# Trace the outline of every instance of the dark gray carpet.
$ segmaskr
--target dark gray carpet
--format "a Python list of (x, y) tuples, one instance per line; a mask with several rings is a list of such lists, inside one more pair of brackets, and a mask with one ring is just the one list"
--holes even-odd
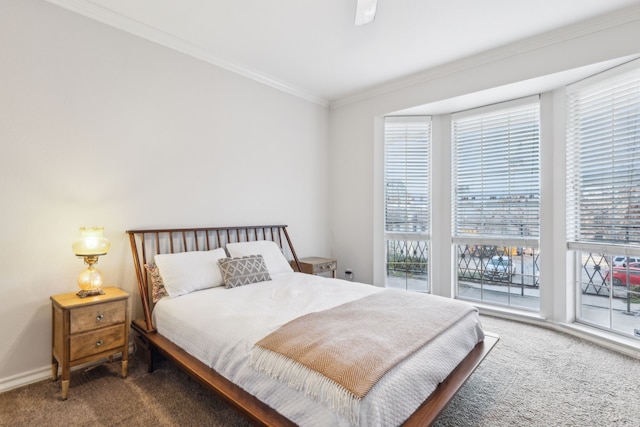
[[(484, 329), (500, 334), (501, 340), (436, 422), (437, 427), (454, 426), (640, 426), (640, 361), (563, 334), (534, 326), (483, 316)], [(167, 362), (160, 363), (153, 374), (147, 374), (145, 366), (137, 356), (129, 362), (129, 377), (124, 380), (119, 377), (120, 364), (116, 362), (72, 373), (68, 401), (62, 401), (59, 396), (60, 388), (59, 382), (44, 381), (0, 394), (0, 426), (233, 426), (249, 425), (236, 412)]]

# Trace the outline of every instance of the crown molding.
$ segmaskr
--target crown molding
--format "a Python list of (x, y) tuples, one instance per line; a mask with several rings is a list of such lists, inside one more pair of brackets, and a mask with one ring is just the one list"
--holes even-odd
[(260, 73), (236, 65), (216, 57), (202, 49), (186, 41), (148, 25), (122, 15), (98, 5), (88, 0), (45, 0), (47, 2), (110, 26), (198, 59), (244, 77), (321, 106), (328, 107), (329, 101), (288, 84)]
[(598, 32), (640, 20), (640, 6), (633, 6), (599, 16), (515, 42), (438, 66), (398, 79), (375, 86), (371, 88), (331, 102), (329, 108), (334, 109), (376, 97), (409, 87), (435, 80), (450, 75), (518, 55), (565, 42)]
[(278, 90), (324, 107), (337, 108), (369, 99), (402, 89), (427, 82), (514, 56), (568, 41), (600, 31), (640, 20), (640, 6), (632, 6), (609, 13), (516, 42), (512, 43), (401, 78), (386, 82), (345, 97), (330, 101), (261, 73), (239, 66), (214, 56), (193, 44), (153, 27), (114, 12), (87, 0), (44, 0), (50, 3), (113, 27), (185, 54)]

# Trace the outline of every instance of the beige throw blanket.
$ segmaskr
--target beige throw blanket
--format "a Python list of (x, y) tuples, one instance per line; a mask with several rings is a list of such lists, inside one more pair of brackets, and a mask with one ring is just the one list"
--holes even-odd
[(371, 295), (327, 310), (304, 315), (284, 325), (258, 342), (252, 353), (252, 366), (329, 405), (350, 418), (352, 422), (357, 423), (359, 402), (385, 373), (415, 352), (463, 317), (476, 309), (469, 304), (455, 300), (430, 295), (394, 290), (385, 290)]

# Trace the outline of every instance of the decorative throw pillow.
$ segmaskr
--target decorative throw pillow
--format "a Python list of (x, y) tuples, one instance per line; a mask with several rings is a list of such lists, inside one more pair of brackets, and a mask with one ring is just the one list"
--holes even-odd
[(262, 255), (251, 255), (237, 258), (225, 258), (218, 260), (226, 289), (258, 282), (271, 280), (271, 279)]
[(264, 240), (229, 243), (225, 246), (231, 257), (240, 257), (258, 254), (263, 256), (268, 271), (271, 276), (285, 272), (292, 272), (293, 270), (289, 263), (283, 254), (281, 248), (274, 241)]
[(152, 284), (152, 300), (155, 305), (158, 301), (162, 298), (169, 295), (165, 288), (161, 277), (158, 269), (155, 263), (149, 264), (144, 264), (145, 269), (147, 270), (150, 276)]

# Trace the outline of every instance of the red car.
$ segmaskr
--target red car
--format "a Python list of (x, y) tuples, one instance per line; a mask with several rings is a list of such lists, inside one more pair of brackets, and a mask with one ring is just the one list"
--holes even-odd
[[(612, 284), (615, 286), (627, 286), (627, 276), (629, 279), (629, 286), (640, 286), (640, 263), (631, 263), (628, 269), (623, 267), (613, 267), (613, 273)], [(605, 281), (609, 282), (609, 275), (610, 271), (608, 269), (605, 274)]]

